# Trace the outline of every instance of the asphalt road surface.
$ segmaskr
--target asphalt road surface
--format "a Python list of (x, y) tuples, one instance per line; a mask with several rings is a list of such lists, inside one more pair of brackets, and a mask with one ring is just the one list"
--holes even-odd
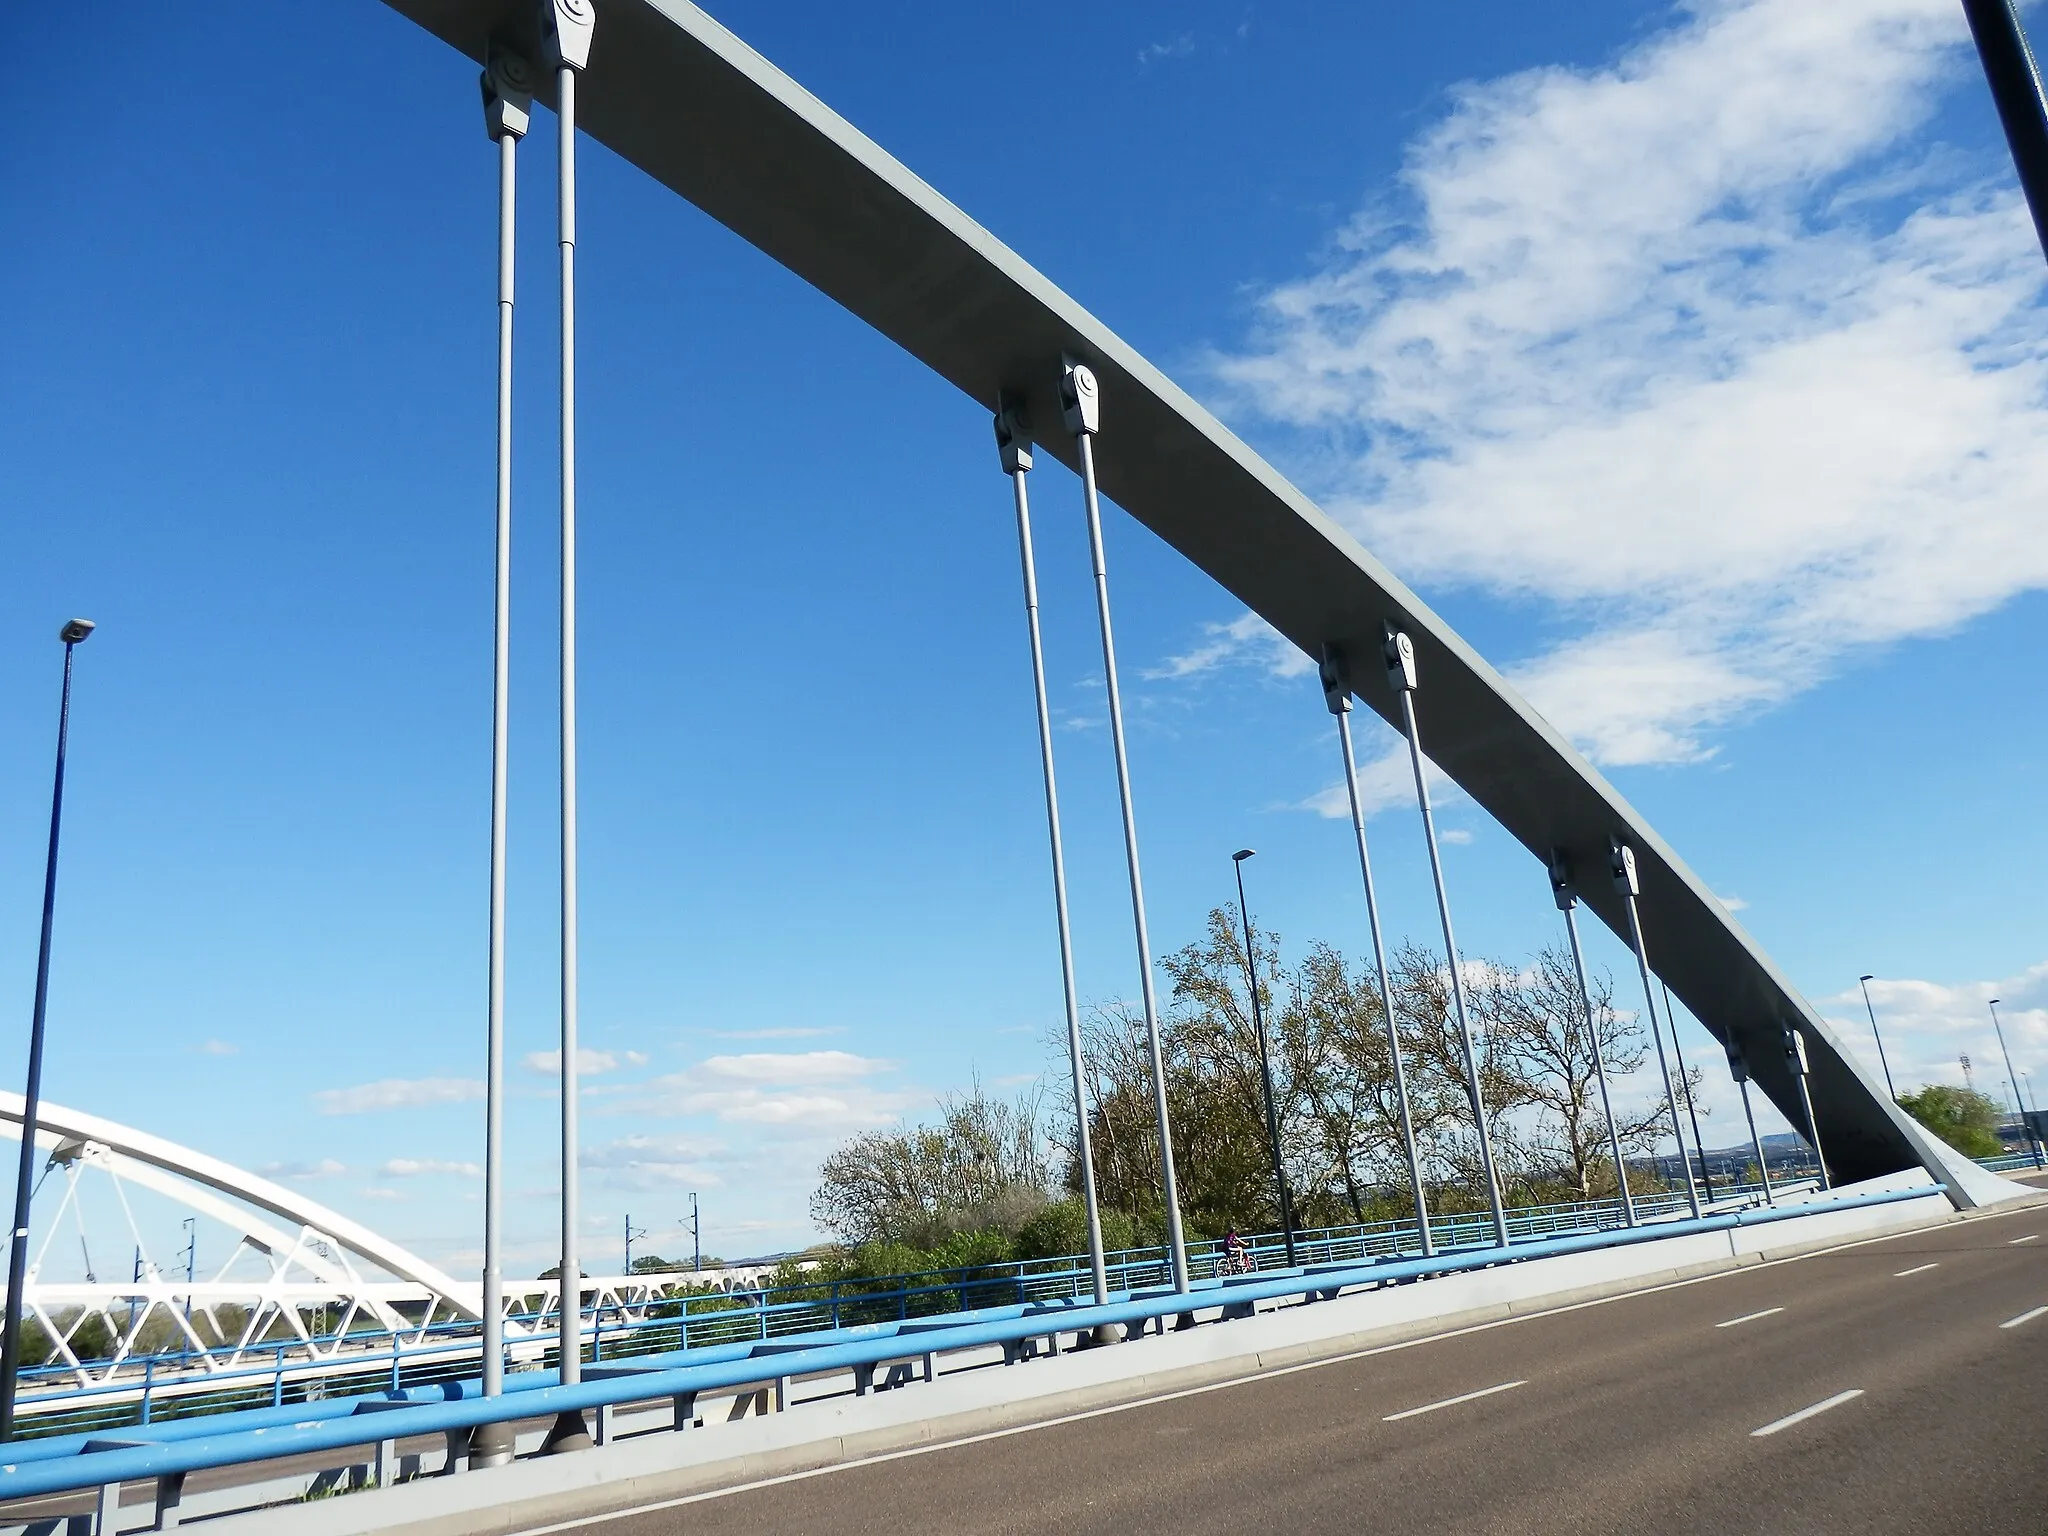
[(996, 1536), (1300, 1533), (1803, 1533), (2044, 1536), (2048, 1511), (2048, 1209), (2038, 1207), (1030, 1428), (534, 1531), (580, 1531), (595, 1536), (893, 1535), (910, 1529)]

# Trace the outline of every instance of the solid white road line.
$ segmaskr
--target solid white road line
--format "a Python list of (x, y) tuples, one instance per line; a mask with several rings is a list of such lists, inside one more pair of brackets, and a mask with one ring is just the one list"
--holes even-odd
[(1850, 1389), (1786, 1416), (1751, 1432), (1751, 1438), (1767, 1437), (1815, 1416), (1830, 1410), (1863, 1395), (1863, 1389)]
[(2048, 1305), (2032, 1309), (1999, 1325), (2001, 1329), (2011, 1329), (2022, 1325), (2044, 1315), (2048, 1315)]
[(2039, 1234), (2027, 1234), (2027, 1235), (2010, 1240), (2009, 1245), (2018, 1245), (2036, 1240)]
[(1925, 1264), (1895, 1273), (1895, 1278), (1902, 1278), (1919, 1274), (1940, 1266), (1938, 1261)]
[(1438, 1410), (1472, 1401), (1525, 1385), (1526, 1381), (1511, 1381), (1430, 1404), (1383, 1416), (1383, 1422), (1392, 1422), (1430, 1413)]
[(1747, 1322), (1757, 1320), (1784, 1312), (1784, 1307), (1775, 1307), (1744, 1315), (1713, 1325), (1718, 1329), (1730, 1328)]

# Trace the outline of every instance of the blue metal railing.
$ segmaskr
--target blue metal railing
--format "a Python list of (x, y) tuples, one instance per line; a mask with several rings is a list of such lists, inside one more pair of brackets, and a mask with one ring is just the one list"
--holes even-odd
[(774, 1378), (875, 1366), (913, 1354), (942, 1353), (1112, 1325), (1142, 1324), (1192, 1310), (1316, 1295), (1547, 1257), (1937, 1196), (1941, 1189), (1931, 1186), (1787, 1206), (1732, 1211), (1641, 1228), (1535, 1239), (1516, 1247), (1352, 1263), (1197, 1283), (1192, 1293), (1141, 1290), (1099, 1306), (1068, 1301), (1031, 1305), (939, 1324), (917, 1324), (907, 1340), (899, 1323), (843, 1329), (793, 1348), (777, 1345), (765, 1359), (758, 1344), (645, 1358), (631, 1375), (564, 1385), (508, 1379), (505, 1397), (483, 1399), (472, 1382), (448, 1383), (440, 1401), (382, 1400), (403, 1403), (364, 1417), (357, 1403), (307, 1405), (261, 1423), (188, 1420), (156, 1426), (148, 1444), (93, 1451), (86, 1435), (19, 1443), (0, 1472), (0, 1501), (285, 1457), (348, 1449), (401, 1438), (461, 1433), (483, 1425), (755, 1385)]
[[(478, 1325), (460, 1321), (420, 1329), (409, 1346), (394, 1335), (367, 1333), (361, 1353), (318, 1357), (300, 1340), (279, 1341), (265, 1363), (222, 1369), (196, 1350), (131, 1357), (108, 1380), (79, 1387), (69, 1367), (39, 1367), (23, 1372), (30, 1435), (155, 1425), (174, 1415), (219, 1415), (328, 1399), (357, 1398), (456, 1381), (477, 1372)], [(1084, 1255), (965, 1268), (814, 1282), (728, 1293), (714, 1292), (667, 1297), (596, 1315), (585, 1352), (595, 1361), (809, 1336), (840, 1328), (1083, 1298), (1092, 1283)], [(1297, 1234), (1297, 1253), (1304, 1264), (1358, 1262), (1420, 1252), (1419, 1230), (1412, 1220), (1344, 1225)], [(1513, 1208), (1507, 1213), (1510, 1241), (1620, 1227), (1624, 1216), (1618, 1198)], [(1163, 1248), (1140, 1248), (1105, 1256), (1112, 1291), (1129, 1292), (1171, 1280)], [(1493, 1241), (1490, 1215), (1478, 1212), (1431, 1216), (1431, 1236), (1441, 1252), (1483, 1248)], [(557, 1359), (552, 1312), (514, 1314), (510, 1320), (536, 1329), (524, 1347), (542, 1367)], [(1635, 1197), (1639, 1220), (1667, 1220), (1688, 1208), (1683, 1192), (1659, 1190)], [(1248, 1238), (1257, 1271), (1284, 1264), (1284, 1245), (1278, 1232)], [(1189, 1250), (1192, 1277), (1206, 1280), (1220, 1274), (1221, 1243), (1208, 1242)], [(1751, 1199), (1761, 1186), (1720, 1187), (1717, 1199)], [(36, 1382), (63, 1382), (62, 1390), (34, 1392)]]

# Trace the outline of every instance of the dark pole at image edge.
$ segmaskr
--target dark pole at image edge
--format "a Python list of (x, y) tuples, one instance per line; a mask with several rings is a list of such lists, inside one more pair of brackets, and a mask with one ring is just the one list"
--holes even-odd
[(1967, 17), (2044, 254), (2048, 254), (2048, 99), (2044, 99), (2040, 73), (2012, 0), (1961, 0)]
[(45, 1028), (74, 651), (96, 628), (90, 620), (72, 619), (59, 630), (65, 651), (38, 959), (25, 1090), (4, 1322), (0, 1327), (0, 1441), (13, 1439), (21, 1329)]

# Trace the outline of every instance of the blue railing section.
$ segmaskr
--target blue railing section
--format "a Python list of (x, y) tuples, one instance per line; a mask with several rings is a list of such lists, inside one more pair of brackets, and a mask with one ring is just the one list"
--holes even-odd
[(90, 1436), (71, 1436), (10, 1446), (13, 1461), (0, 1466), (0, 1501), (35, 1497), (120, 1482), (164, 1478), (213, 1468), (359, 1447), (402, 1438), (463, 1433), (484, 1425), (756, 1385), (773, 1379), (874, 1366), (919, 1355), (1020, 1342), (1053, 1332), (1145, 1324), (1194, 1309), (1336, 1294), (1345, 1288), (1427, 1278), (1485, 1267), (1937, 1196), (1941, 1189), (1931, 1186), (1776, 1207), (1752, 1208), (1626, 1230), (1538, 1238), (1512, 1248), (1441, 1253), (1433, 1258), (1386, 1258), (1197, 1282), (1190, 1293), (1139, 1290), (1099, 1306), (1067, 1299), (934, 1323), (880, 1324), (845, 1329), (796, 1346), (759, 1343), (642, 1358), (631, 1375), (566, 1384), (509, 1380), (505, 1397), (482, 1398), (473, 1382), (445, 1384), (442, 1400), (383, 1399), (368, 1416), (369, 1403), (307, 1405), (262, 1424), (196, 1419), (155, 1426), (146, 1445), (123, 1441), (99, 1451)]
[[(299, 1340), (281, 1341), (262, 1364), (217, 1369), (202, 1352), (186, 1351), (129, 1357), (108, 1380), (81, 1386), (68, 1366), (24, 1369), (22, 1406), (30, 1435), (154, 1426), (168, 1414), (220, 1415), (327, 1399), (385, 1395), (474, 1375), (479, 1341), (475, 1323), (455, 1322), (422, 1329), (409, 1344), (392, 1335), (366, 1335), (364, 1348), (318, 1359)], [(1092, 1285), (1085, 1254), (1042, 1260), (804, 1284), (752, 1291), (683, 1295), (644, 1304), (653, 1315), (599, 1314), (587, 1342), (592, 1360), (628, 1358), (728, 1344), (807, 1336), (843, 1327), (1082, 1298)], [(1297, 1255), (1304, 1264), (1361, 1261), (1420, 1251), (1419, 1229), (1412, 1220), (1344, 1225), (1297, 1234)], [(1511, 1241), (1621, 1227), (1624, 1216), (1618, 1198), (1513, 1208), (1506, 1214)], [(1171, 1281), (1163, 1248), (1142, 1248), (1106, 1254), (1110, 1289), (1125, 1293)], [(1431, 1237), (1441, 1251), (1482, 1247), (1493, 1242), (1490, 1214), (1433, 1215)], [(1688, 1208), (1683, 1191), (1656, 1191), (1634, 1197), (1639, 1219), (1663, 1220)], [(1280, 1233), (1249, 1237), (1257, 1270), (1276, 1269), (1285, 1262)], [(1212, 1242), (1190, 1249), (1190, 1269), (1196, 1279), (1220, 1274), (1221, 1244)], [(511, 1320), (540, 1330), (527, 1348), (547, 1351), (552, 1345), (553, 1314), (515, 1314)], [(1754, 1199), (1761, 1186), (1719, 1187), (1718, 1199)]]

